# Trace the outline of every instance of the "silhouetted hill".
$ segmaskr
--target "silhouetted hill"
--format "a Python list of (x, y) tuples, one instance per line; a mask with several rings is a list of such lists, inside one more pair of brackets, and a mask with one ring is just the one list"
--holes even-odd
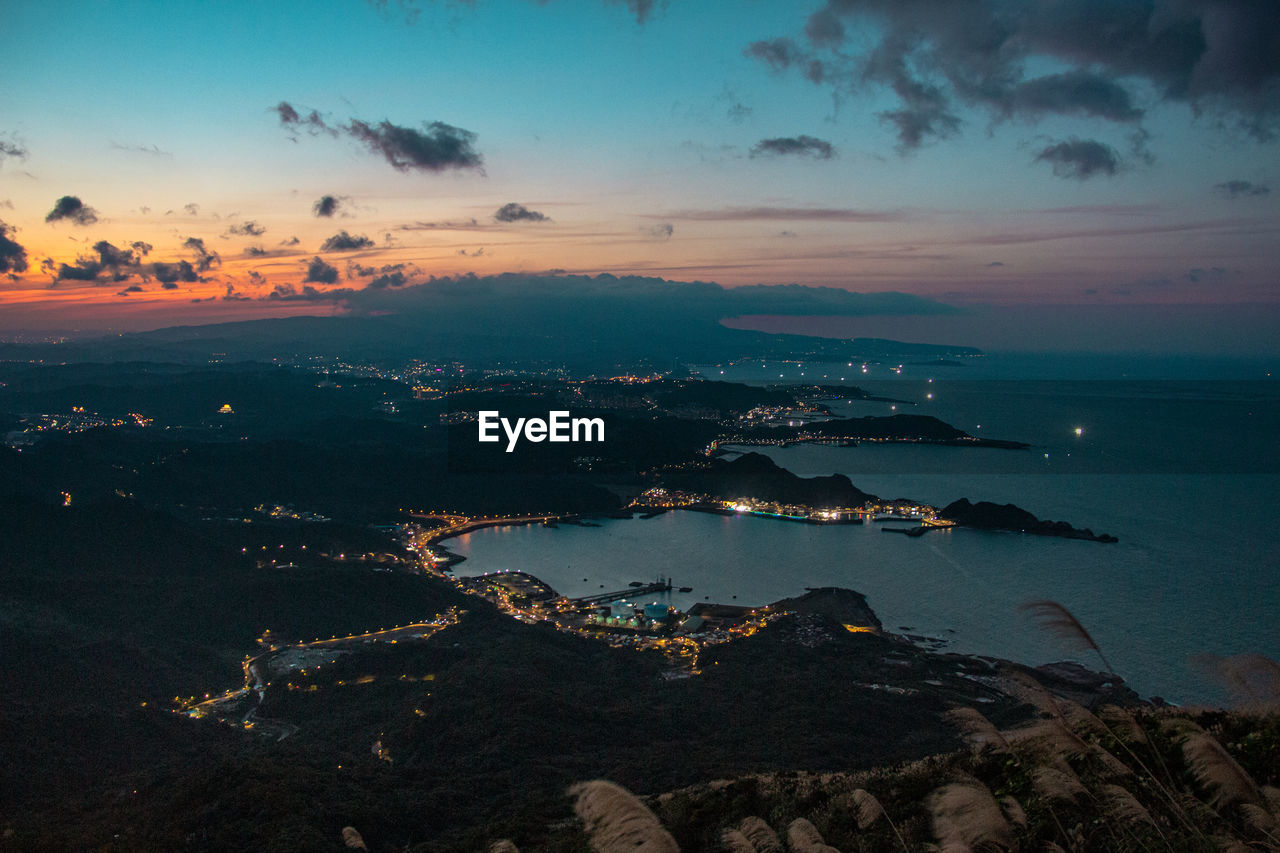
[(875, 497), (856, 488), (846, 476), (838, 474), (822, 477), (802, 478), (778, 466), (769, 457), (756, 453), (746, 453), (732, 460), (713, 459), (707, 467), (671, 470), (662, 474), (662, 482), (668, 488), (704, 494), (723, 499), (743, 497), (818, 507), (859, 506)]
[(1029, 512), (1012, 504), (1000, 505), (984, 501), (972, 503), (966, 498), (962, 498), (941, 509), (940, 515), (964, 526), (984, 529), (1023, 532), (1040, 535), (1108, 542), (1117, 542), (1116, 537), (1106, 534), (1095, 534), (1087, 528), (1078, 529), (1063, 521), (1041, 520)]
[(345, 296), (348, 315), (280, 318), (171, 328), (47, 346), (0, 344), (0, 359), (206, 361), (214, 353), (227, 360), (289, 358), (302, 354), (361, 360), (421, 358), (462, 361), (472, 365), (520, 362), (528, 365), (559, 364), (586, 370), (645, 362), (661, 365), (719, 362), (740, 358), (795, 358), (815, 361), (981, 354), (972, 348), (908, 344), (870, 339), (851, 341), (728, 329), (719, 321), (741, 315), (920, 314), (953, 313), (952, 306), (903, 293), (857, 294), (842, 289), (793, 285), (726, 288), (706, 282), (677, 282), (642, 277), (510, 275), (441, 279), (399, 289), (349, 291)]

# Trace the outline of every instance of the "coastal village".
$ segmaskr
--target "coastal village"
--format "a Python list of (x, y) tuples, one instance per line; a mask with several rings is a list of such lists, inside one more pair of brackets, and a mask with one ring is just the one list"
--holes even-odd
[[(454, 576), (450, 568), (462, 559), (438, 544), (443, 540), (486, 526), (539, 523), (549, 526), (584, 522), (575, 518), (474, 519), (459, 515), (422, 515), (420, 519), (444, 524), (429, 528), (417, 522), (401, 526), (402, 543), (417, 556), (423, 571), (451, 581), (465, 592), (485, 598), (516, 619), (530, 623), (547, 622), (559, 630), (604, 641), (613, 646), (660, 651), (676, 665), (673, 676), (697, 674), (702, 649), (752, 635), (790, 611), (780, 604), (751, 607), (720, 603), (697, 603), (684, 613), (651, 597), (674, 590), (670, 579), (659, 578), (650, 583), (634, 580), (627, 588), (574, 598), (561, 595), (542, 580), (521, 570), (497, 571), (471, 577)], [(939, 517), (936, 507), (905, 501), (878, 501), (855, 507), (812, 507), (742, 497), (725, 501), (709, 496), (654, 487), (640, 494), (623, 512), (649, 518), (675, 509), (733, 516), (747, 516), (813, 524), (863, 524), (869, 522), (909, 522), (916, 526), (901, 531), (954, 527), (953, 521)], [(873, 613), (864, 605), (853, 608), (840, 623), (850, 632), (880, 632), (880, 626)]]

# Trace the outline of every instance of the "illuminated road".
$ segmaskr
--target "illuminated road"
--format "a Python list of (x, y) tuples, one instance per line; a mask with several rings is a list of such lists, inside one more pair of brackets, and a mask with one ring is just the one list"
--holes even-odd
[[(431, 620), (392, 627), (363, 633), (289, 644), (277, 645), (269, 643), (269, 632), (259, 639), (259, 643), (267, 646), (266, 650), (242, 662), (244, 685), (196, 703), (193, 698), (185, 700), (175, 696), (176, 711), (197, 718), (213, 716), (229, 724), (277, 735), (278, 741), (297, 731), (297, 727), (286, 722), (257, 718), (256, 714), (271, 683), (264, 676), (272, 658), (287, 653), (319, 648), (338, 648), (348, 645), (382, 642), (395, 644), (404, 639), (426, 639), (443, 629), (455, 625), (466, 611), (454, 607)], [(256, 700), (245, 713), (236, 719), (229, 719), (222, 706), (231, 707), (252, 694)]]

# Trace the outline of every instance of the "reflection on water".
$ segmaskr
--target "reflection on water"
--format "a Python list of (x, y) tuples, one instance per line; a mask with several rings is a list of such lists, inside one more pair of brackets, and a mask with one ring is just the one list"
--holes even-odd
[(447, 543), (467, 560), (455, 569), (463, 575), (518, 568), (544, 579), (563, 594), (577, 597), (664, 575), (695, 591), (668, 597), (679, 608), (704, 600), (760, 605), (801, 592), (804, 587), (835, 585), (862, 591), (887, 627), (949, 639), (953, 650), (999, 656), (1034, 664), (1073, 656), (1094, 667), (1098, 662), (1061, 648), (1027, 622), (1016, 608), (1026, 599), (1049, 598), (1065, 603), (1086, 624), (1119, 670), (1139, 692), (1184, 702), (1217, 700), (1222, 697), (1186, 663), (1189, 656), (1205, 650), (1225, 655), (1250, 649), (1280, 659), (1280, 638), (1275, 630), (1280, 595), (1274, 583), (1277, 549), (1254, 536), (1242, 535), (1256, 520), (1208, 507), (1186, 516), (1123, 521), (1112, 512), (1125, 504), (1121, 492), (1150, 495), (1152, 503), (1178, 508), (1195, 496), (1229, 491), (1243, 501), (1263, 500), (1280, 485), (1277, 477), (1187, 478), (1083, 477), (1067, 504), (1090, 505), (1086, 490), (1111, 499), (1092, 503), (1104, 524), (1079, 514), (1069, 519), (1120, 535), (1116, 545), (966, 530), (938, 531), (917, 539), (882, 534), (877, 526), (817, 526), (766, 519), (718, 516), (677, 511), (650, 520), (604, 521), (599, 528), (514, 527), (483, 530)]
[[(587, 595), (666, 575), (695, 592), (670, 598), (679, 607), (705, 600), (755, 605), (796, 594), (811, 586), (837, 585), (862, 591), (887, 627), (950, 639), (952, 649), (1041, 663), (1074, 655), (1037, 631), (1017, 610), (1024, 600), (1049, 597), (1067, 606), (1084, 622), (1118, 669), (1139, 692), (1184, 702), (1224, 700), (1222, 694), (1187, 663), (1191, 654), (1254, 651), (1279, 659), (1280, 543), (1271, 522), (1280, 488), (1280, 393), (1271, 382), (974, 382), (897, 380), (868, 388), (874, 393), (905, 398), (934, 392), (934, 400), (914, 408), (981, 435), (1034, 442), (1034, 451), (977, 450), (917, 445), (801, 446), (764, 449), (777, 463), (803, 477), (845, 472), (859, 488), (884, 498), (908, 497), (941, 506), (961, 497), (1017, 504), (1037, 515), (1120, 537), (1118, 545), (966, 530), (931, 532), (918, 539), (881, 534), (879, 525), (823, 527), (773, 520), (673, 512), (653, 519), (603, 522), (599, 528), (510, 528), (481, 531), (448, 543), (468, 560), (456, 568), (461, 575), (508, 568), (530, 571), (567, 596)], [(851, 403), (839, 410), (847, 416), (887, 413), (887, 403)], [(1088, 666), (1099, 662), (1075, 653)]]

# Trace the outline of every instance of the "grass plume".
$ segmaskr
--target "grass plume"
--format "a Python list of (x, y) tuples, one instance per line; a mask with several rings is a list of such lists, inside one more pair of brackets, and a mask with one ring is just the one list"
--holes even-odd
[(1118, 706), (1108, 704), (1099, 709), (1098, 715), (1117, 737), (1142, 745), (1147, 745), (1150, 741), (1142, 726), (1128, 710)]
[(737, 828), (749, 841), (757, 853), (783, 853), (783, 846), (776, 832), (761, 818), (754, 816), (750, 816), (743, 819)]
[(721, 840), (721, 845), (726, 853), (758, 853), (757, 849), (745, 835), (740, 831), (736, 829), (727, 829), (722, 833)]
[(1131, 792), (1122, 786), (1111, 784), (1105, 784), (1098, 790), (1109, 814), (1115, 819), (1123, 823), (1145, 823), (1155, 827), (1155, 822), (1150, 813), (1134, 796)]
[(1265, 711), (1280, 711), (1280, 663), (1259, 653), (1243, 653), (1225, 657), (1208, 654), (1197, 655), (1192, 658), (1193, 662), (1208, 675), (1223, 684), (1237, 699), (1242, 707)]
[(1007, 748), (1008, 744), (1005, 738), (994, 725), (980, 712), (971, 707), (963, 706), (946, 711), (945, 718), (964, 734), (966, 739), (976, 753), (985, 748), (1001, 751)]
[(1025, 811), (1019, 802), (1013, 796), (1004, 796), (999, 802), (1002, 811), (1010, 824), (1019, 829), (1025, 829), (1028, 825), (1028, 820)]
[(1182, 742), (1183, 755), (1197, 781), (1210, 795), (1210, 803), (1216, 810), (1237, 803), (1262, 804), (1262, 796), (1255, 782), (1216, 739), (1206, 732), (1200, 731), (1188, 734)]
[(569, 795), (576, 798), (574, 811), (583, 820), (592, 849), (599, 853), (679, 853), (679, 846), (650, 810), (636, 797), (620, 786), (604, 780), (595, 780), (576, 784), (569, 789)]
[(976, 779), (964, 782), (952, 783), (938, 788), (929, 795), (927, 804), (932, 820), (933, 832), (942, 849), (974, 849), (982, 847), (1006, 850), (1015, 849), (1016, 843), (1012, 828), (989, 790)]
[(790, 823), (787, 829), (788, 844), (793, 853), (838, 853), (835, 849), (826, 844), (821, 834), (811, 822), (804, 818), (797, 818)]
[(1022, 604), (1019, 609), (1030, 614), (1033, 619), (1043, 628), (1075, 648), (1091, 650), (1096, 653), (1108, 672), (1115, 676), (1115, 670), (1096, 642), (1085, 628), (1065, 606), (1052, 600), (1041, 599), (1028, 601)]
[(1087, 790), (1076, 774), (1066, 762), (1061, 760), (1052, 764), (1036, 768), (1031, 773), (1032, 782), (1036, 792), (1046, 799), (1053, 801), (1075, 802), (1079, 797), (1087, 794)]

